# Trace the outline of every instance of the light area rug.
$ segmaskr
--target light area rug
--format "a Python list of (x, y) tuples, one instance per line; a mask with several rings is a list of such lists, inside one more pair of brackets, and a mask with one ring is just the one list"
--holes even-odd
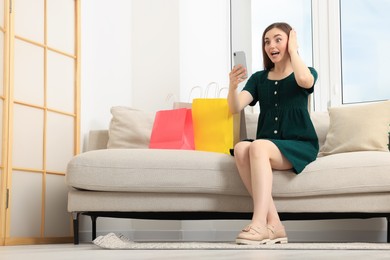
[(297, 250), (390, 250), (390, 243), (292, 243), (268, 245), (238, 245), (233, 242), (156, 242), (135, 242), (120, 234), (110, 233), (106, 235), (98, 237), (92, 242), (97, 246), (103, 249), (132, 250), (252, 250)]

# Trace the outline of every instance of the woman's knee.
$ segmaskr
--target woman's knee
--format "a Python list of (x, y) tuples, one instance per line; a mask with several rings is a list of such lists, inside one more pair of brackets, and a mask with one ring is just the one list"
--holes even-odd
[(234, 148), (234, 155), (235, 159), (238, 164), (244, 164), (248, 162), (249, 162), (249, 155), (248, 150), (250, 143), (246, 142), (240, 142), (236, 144)]
[(272, 149), (271, 144), (273, 144), (271, 141), (267, 140), (263, 140), (259, 139), (251, 143), (251, 145), (249, 151), (249, 156), (252, 158), (258, 158), (260, 157), (269, 159), (270, 155), (270, 150)]

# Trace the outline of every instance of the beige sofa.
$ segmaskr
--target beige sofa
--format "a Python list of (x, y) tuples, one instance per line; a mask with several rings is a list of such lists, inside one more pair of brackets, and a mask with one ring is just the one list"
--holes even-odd
[[(74, 244), (79, 243), (78, 222), (80, 214), (92, 216), (92, 234), (96, 238), (96, 217), (114, 217), (125, 218), (187, 220), (192, 219), (251, 219), (252, 202), (239, 177), (234, 160), (230, 155), (210, 152), (182, 150), (158, 150), (145, 147), (153, 118), (148, 113), (149, 121), (134, 124), (134, 120), (139, 121), (139, 115), (133, 116), (133, 110), (121, 107), (112, 109), (113, 117), (109, 130), (91, 131), (89, 138), (88, 151), (76, 156), (69, 162), (65, 181), (69, 187), (68, 202), (68, 211), (73, 214), (74, 226)], [(318, 135), (322, 153), (317, 160), (307, 166), (301, 174), (297, 175), (290, 171), (274, 171), (273, 196), (282, 220), (353, 218), (386, 218), (388, 224), (387, 241), (390, 242), (390, 154), (387, 150), (387, 134), (386, 137), (386, 150), (370, 147), (365, 151), (339, 152), (332, 153), (333, 146), (328, 155), (323, 156), (327, 140), (334, 138), (328, 131), (334, 131), (332, 124), (332, 113), (316, 112), (311, 115)], [(135, 148), (121, 148), (114, 136), (118, 130), (126, 133), (126, 123), (130, 128), (142, 125), (135, 133), (139, 136)], [(254, 136), (256, 127), (257, 115), (248, 113), (245, 117), (248, 137)], [(122, 117), (129, 111), (128, 118)], [(352, 133), (349, 139), (354, 139)]]

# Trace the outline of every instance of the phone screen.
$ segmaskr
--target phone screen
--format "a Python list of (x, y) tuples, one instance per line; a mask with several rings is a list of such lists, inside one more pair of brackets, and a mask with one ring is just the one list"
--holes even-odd
[[(245, 52), (241, 51), (238, 51), (233, 53), (234, 65), (236, 66), (240, 64), (246, 69), (247, 69), (246, 61), (246, 57)], [(241, 78), (247, 78), (247, 74)]]

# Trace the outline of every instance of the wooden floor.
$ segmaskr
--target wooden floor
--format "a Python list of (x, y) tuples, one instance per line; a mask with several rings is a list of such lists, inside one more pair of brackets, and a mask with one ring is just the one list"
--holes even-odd
[(92, 244), (85, 243), (78, 245), (68, 244), (46, 245), (20, 246), (8, 246), (0, 247), (0, 260), (33, 260), (37, 259), (41, 260), (84, 259), (104, 260), (111, 259), (119, 260), (120, 259), (164, 259), (168, 260), (177, 259), (185, 260), (214, 259), (232, 260), (238, 259), (243, 260), (247, 259), (260, 260), (274, 260), (287, 259), (291, 260), (314, 259), (318, 260), (327, 259), (341, 259), (345, 260), (372, 259), (390, 259), (390, 252), (387, 250), (309, 250), (104, 250), (99, 248)]

